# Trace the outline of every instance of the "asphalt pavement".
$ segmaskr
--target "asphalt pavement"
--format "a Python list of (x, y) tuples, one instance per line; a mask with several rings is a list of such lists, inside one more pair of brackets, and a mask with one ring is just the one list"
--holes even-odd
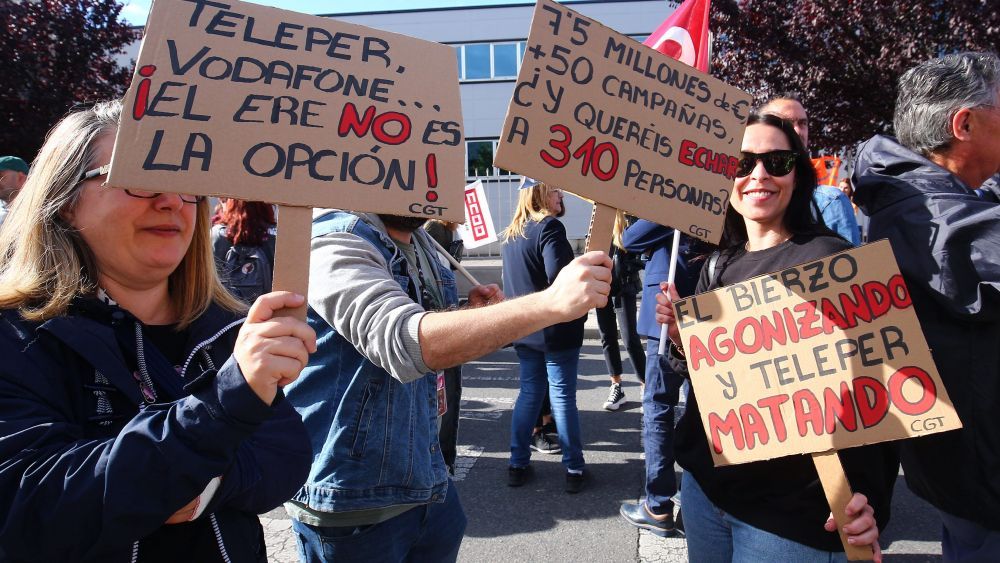
[[(602, 410), (610, 382), (597, 335), (596, 321), (592, 312), (587, 321), (587, 337), (582, 352), (577, 394), (588, 475), (585, 491), (574, 496), (563, 492), (564, 475), (559, 456), (533, 453), (534, 478), (520, 489), (506, 486), (511, 414), (518, 387), (517, 359), (512, 349), (501, 350), (465, 366), (463, 373), (463, 398), (460, 423), (458, 468), (455, 478), (469, 522), (458, 560), (470, 562), (518, 561), (637, 561), (660, 562), (687, 561), (684, 538), (660, 538), (628, 525), (617, 513), (622, 502), (638, 500), (643, 493), (644, 470), (640, 428), (640, 388), (630, 362), (625, 361), (624, 391), (628, 402), (615, 413)], [(934, 510), (907, 490), (901, 475), (896, 488), (891, 522), (881, 541), (887, 562), (941, 561), (940, 522)], [(295, 541), (284, 511), (280, 508), (263, 516), (271, 562), (293, 562), (298, 560)]]

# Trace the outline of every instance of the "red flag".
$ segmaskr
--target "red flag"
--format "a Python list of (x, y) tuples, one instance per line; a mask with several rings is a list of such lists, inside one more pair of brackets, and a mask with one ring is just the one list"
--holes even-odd
[(685, 0), (649, 37), (643, 44), (706, 73), (708, 72), (708, 24), (710, 12), (710, 0)]

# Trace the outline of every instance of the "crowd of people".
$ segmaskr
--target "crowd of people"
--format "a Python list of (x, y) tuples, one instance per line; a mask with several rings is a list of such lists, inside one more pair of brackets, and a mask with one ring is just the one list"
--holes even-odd
[[(943, 553), (947, 561), (1000, 561), (1000, 429), (991, 418), (1000, 405), (1000, 59), (989, 53), (959, 53), (921, 63), (900, 78), (893, 125), (896, 137), (877, 135), (861, 145), (849, 183), (819, 187), (808, 153), (809, 119), (799, 97), (784, 93), (764, 102), (747, 122), (720, 245), (683, 238), (675, 283), (667, 284), (672, 228), (619, 215), (612, 247), (575, 256), (560, 218), (565, 212), (561, 189), (525, 177), (512, 222), (502, 234), (503, 285), (476, 285), (461, 301), (452, 268), (441, 252), (462, 258), (451, 226), (402, 216), (317, 208), (313, 215), (308, 296), (271, 290), (277, 219), (271, 204), (225, 200), (213, 212), (206, 197), (107, 186), (106, 176), (123, 104), (113, 100), (75, 111), (56, 124), (31, 166), (16, 157), (0, 157), (0, 464), (0, 561), (267, 561), (258, 514), (283, 505), (290, 516), (303, 561), (455, 561), (467, 526), (454, 475), (462, 365), (513, 344), (521, 382), (511, 421), (508, 485), (518, 487), (532, 479), (531, 451), (562, 455), (566, 493), (585, 492), (588, 480), (576, 390), (586, 314), (596, 308), (611, 383), (605, 409), (617, 410), (625, 401), (619, 331), (642, 387), (645, 498), (619, 508), (626, 522), (665, 537), (679, 531), (678, 503), (691, 561), (843, 561), (845, 553), (814, 466), (806, 455), (721, 467), (713, 465), (671, 301), (838, 252), (868, 240), (889, 239), (939, 371), (964, 426), (961, 430), (839, 452), (854, 492), (842, 529), (851, 545), (872, 546), (876, 561), (900, 462), (909, 488), (941, 512)], [(307, 320), (275, 314), (308, 303)], [(665, 355), (658, 353), (663, 324), (670, 338)]]

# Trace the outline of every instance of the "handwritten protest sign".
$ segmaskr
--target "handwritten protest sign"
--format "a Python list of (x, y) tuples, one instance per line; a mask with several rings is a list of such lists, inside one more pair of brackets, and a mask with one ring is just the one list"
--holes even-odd
[(821, 452), (957, 429), (962, 426), (937, 372), (888, 242), (882, 241), (682, 300), (675, 304), (682, 342), (715, 465), (737, 464), (795, 454)]
[(447, 46), (334, 20), (235, 1), (157, 0), (152, 7), (140, 52), (135, 79), (125, 101), (128, 112), (120, 125), (109, 181), (112, 185), (231, 197), (300, 206), (331, 206), (364, 211), (462, 220), (461, 192), (464, 176), (460, 98), (453, 50)]
[(750, 95), (662, 54), (550, 0), (537, 1), (525, 55), (493, 164), (546, 182), (613, 209), (603, 218), (609, 245), (614, 209), (621, 209), (642, 218), (676, 227), (691, 235), (714, 243), (720, 239), (745, 122), (750, 112)]
[(459, 229), (465, 248), (469, 249), (477, 248), (498, 240), (492, 217), (481, 180), (466, 186), (464, 197), (466, 217), (466, 221)]
[(232, 0), (157, 0), (152, 7), (115, 146), (108, 182), (114, 186), (142, 188), (156, 191), (222, 196), (280, 204), (274, 288), (305, 292), (308, 276), (309, 207), (326, 207), (463, 221), (464, 149), (457, 72), (451, 47), (361, 26)]

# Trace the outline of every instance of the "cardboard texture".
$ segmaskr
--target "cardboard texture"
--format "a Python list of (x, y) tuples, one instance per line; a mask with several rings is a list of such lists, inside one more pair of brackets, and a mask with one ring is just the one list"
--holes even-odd
[(613, 238), (613, 229), (617, 211), (609, 206), (598, 203), (594, 203), (592, 213), (591, 222), (589, 227), (587, 240), (584, 252), (597, 251), (609, 252)]
[[(312, 215), (312, 209), (307, 207), (279, 206), (278, 219), (281, 234), (276, 239), (274, 274), (272, 286), (275, 290), (291, 291), (304, 296), (308, 295)], [(275, 316), (292, 316), (302, 321), (306, 320), (308, 304), (297, 308), (279, 310)]]
[(888, 242), (879, 242), (678, 301), (674, 304), (688, 367), (715, 465), (730, 465), (790, 455), (828, 451), (957, 429), (962, 426), (934, 364)]
[(671, 225), (692, 236), (714, 243), (719, 242), (744, 128), (751, 109), (750, 95), (666, 56), (550, 0), (537, 1), (525, 55), (505, 121), (494, 164), (540, 180), (602, 204), (662, 224)]
[(162, 191), (221, 196), (299, 206), (326, 207), (463, 221), (464, 152), (460, 100), (454, 51), (451, 47), (348, 23), (238, 1), (156, 0), (152, 7), (118, 135), (109, 178), (110, 185)]

